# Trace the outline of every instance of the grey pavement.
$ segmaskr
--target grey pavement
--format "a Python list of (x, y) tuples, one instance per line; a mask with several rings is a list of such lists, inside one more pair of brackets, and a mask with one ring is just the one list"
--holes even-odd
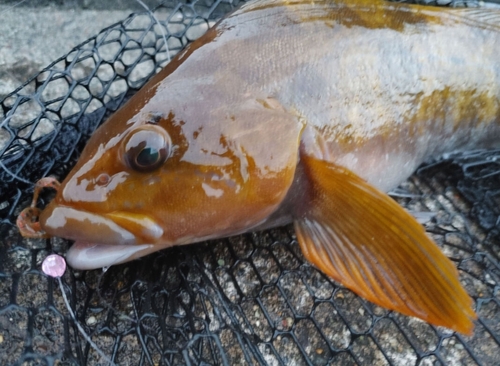
[[(131, 13), (143, 9), (136, 0), (110, 0), (106, 1), (86, 0), (28, 0), (24, 1), (14, 0), (0, 0), (0, 100), (56, 59), (68, 53), (71, 49), (92, 36), (96, 35), (100, 30), (125, 18)], [(143, 1), (148, 7), (153, 8), (161, 2), (158, 0)]]

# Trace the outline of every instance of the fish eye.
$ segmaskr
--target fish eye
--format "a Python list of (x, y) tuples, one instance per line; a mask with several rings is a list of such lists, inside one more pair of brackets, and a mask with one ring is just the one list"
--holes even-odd
[(124, 141), (124, 155), (126, 163), (132, 169), (142, 172), (147, 172), (155, 170), (165, 162), (169, 156), (171, 151), (171, 140), (169, 135), (161, 127), (153, 125), (145, 125), (131, 131)]

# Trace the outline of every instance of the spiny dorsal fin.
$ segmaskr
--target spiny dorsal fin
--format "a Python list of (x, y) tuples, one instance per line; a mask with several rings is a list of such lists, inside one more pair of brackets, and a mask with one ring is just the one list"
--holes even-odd
[(387, 195), (378, 190), (350, 171), (331, 163), (303, 155), (301, 159), (308, 179), (310, 199), (303, 208), (295, 213), (295, 226), (298, 240), (305, 257), (325, 273), (363, 297), (381, 306), (398, 311), (404, 314), (418, 317), (430, 323), (447, 327), (466, 334), (471, 334), (476, 316), (471, 307), (472, 301), (459, 282), (456, 268), (426, 234), (424, 228), (407, 212)]

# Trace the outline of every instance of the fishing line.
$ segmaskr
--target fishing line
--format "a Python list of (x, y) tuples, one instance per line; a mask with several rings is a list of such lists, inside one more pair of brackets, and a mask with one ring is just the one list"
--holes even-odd
[[(55, 279), (58, 283), (64, 302), (72, 320), (76, 324), (77, 328), (83, 337), (98, 354), (103, 359), (111, 366), (117, 366), (92, 340), (90, 336), (85, 331), (77, 319), (72, 309), (66, 294), (61, 278), (63, 276), (66, 269), (66, 263), (63, 257), (53, 253), (45, 258), (42, 265), (42, 271), (47, 275)], [(141, 0), (136, 0), (152, 17), (160, 29), (165, 46), (168, 62), (171, 61), (170, 53), (167, 41), (167, 37), (164, 28), (157, 17), (155, 15)], [(20, 181), (29, 184), (33, 183), (19, 176), (10, 170), (0, 161), (0, 167), (9, 175)], [(3, 128), (13, 116), (9, 116), (4, 119), (0, 125), (0, 128)], [(7, 11), (27, 0), (23, 0), (5, 11)], [(124, 314), (120, 314), (129, 320), (133, 321), (134, 320)], [(98, 288), (100, 283), (103, 276), (99, 276), (98, 283)], [(103, 268), (103, 274), (107, 272), (108, 267)], [(99, 291), (97, 291), (100, 299), (103, 300)], [(112, 307), (106, 304), (107, 309)]]
[(136, 2), (140, 4), (143, 8), (145, 8), (148, 13), (152, 16), (160, 28), (165, 45), (167, 55), (167, 59), (169, 63), (171, 60), (169, 48), (168, 46), (166, 34), (164, 28), (158, 19), (145, 3), (144, 4), (142, 0), (136, 0)]
[(103, 306), (119, 315), (121, 319), (124, 319), (133, 322), (137, 321), (136, 320), (122, 312), (120, 312), (107, 303), (108, 302), (104, 299), (99, 290), (101, 287), (103, 277), (106, 273), (110, 267), (111, 266), (107, 266), (102, 268), (102, 273), (98, 277), (96, 289), (96, 293)]
[[(136, 0), (136, 2), (140, 4), (153, 18), (156, 23), (159, 27), (164, 41), (167, 57), (168, 62), (172, 61), (171, 60), (170, 53), (167, 41), (167, 37), (164, 28), (157, 17), (155, 15), (149, 8), (142, 0)], [(97, 291), (97, 295), (107, 309), (110, 310), (117, 311), (113, 307), (106, 303), (102, 297), (100, 291)], [(102, 275), (98, 277), (97, 289), (99, 289), (101, 283), (102, 277), (107, 271), (110, 267), (104, 267), (102, 270)], [(123, 313), (120, 313), (120, 316), (130, 321), (136, 321), (130, 317)], [(73, 318), (80, 330), (80, 324)], [(96, 345), (94, 343), (95, 347), (94, 348), (99, 352)], [(63, 294), (66, 302), (66, 298), (63, 292)], [(59, 281), (60, 285), (61, 287), (61, 281)]]
[(0, 11), (0, 15), (2, 15), (7, 12), (18, 6), (23, 3), (27, 1), (28, 0), (22, 0), (17, 3), (6, 9), (1, 12)]
[[(142, 6), (152, 17), (157, 25), (159, 26), (160, 30), (165, 46), (166, 53), (167, 57), (167, 61), (170, 62), (171, 60), (170, 51), (168, 46), (167, 37), (164, 27), (156, 16), (142, 0), (136, 0), (136, 2)], [(0, 161), (0, 168), (4, 170), (8, 175), (21, 182), (28, 184), (33, 184), (33, 182), (26, 180), (10, 170)], [(6, 9), (0, 13), (0, 15), (14, 8), (27, 1), (28, 0), (22, 0), (7, 9)], [(13, 117), (9, 116), (4, 119), (0, 125), (0, 128), (3, 128), (6, 123)]]
[(61, 278), (64, 274), (66, 269), (66, 263), (63, 257), (56, 254), (52, 254), (45, 258), (42, 264), (42, 271), (47, 275), (53, 278), (58, 282), (63, 298), (66, 307), (69, 312), (72, 319), (76, 325), (78, 329), (84, 338), (91, 346), (109, 365), (114, 366), (118, 366), (110, 358), (106, 356), (104, 352), (100, 350), (98, 346), (94, 343), (90, 337), (85, 331), (78, 321), (71, 307), (68, 299), (66, 295), (64, 287), (62, 283)]

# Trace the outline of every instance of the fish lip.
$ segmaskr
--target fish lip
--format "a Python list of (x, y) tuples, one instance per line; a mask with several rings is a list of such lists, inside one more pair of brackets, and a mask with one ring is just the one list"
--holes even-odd
[(126, 245), (155, 243), (162, 237), (163, 233), (162, 227), (149, 217), (145, 215), (116, 211), (110, 213), (98, 214), (63, 205), (52, 203), (40, 214), (40, 226), (46, 233), (52, 236), (57, 236), (78, 241), (103, 244)]
[[(61, 237), (76, 241), (66, 254), (66, 260), (71, 267), (78, 270), (88, 270), (111, 266), (138, 258), (155, 251), (155, 243), (163, 234), (163, 229), (147, 216), (117, 211), (109, 214), (96, 214), (51, 202), (42, 212), (39, 217), (41, 227), (48, 235)], [(123, 225), (130, 226), (131, 230), (124, 229)], [(146, 241), (153, 238), (151, 242)]]
[(86, 242), (76, 241), (66, 254), (66, 261), (73, 269), (80, 270), (91, 270), (110, 266), (126, 262), (148, 254), (154, 250), (154, 245), (150, 244), (134, 245), (128, 245), (97, 244)]
[(133, 233), (117, 224), (111, 219), (104, 216), (66, 206), (54, 204), (52, 203), (44, 209), (40, 215), (40, 223), (41, 227), (44, 231), (52, 236), (56, 236), (74, 240), (79, 240), (91, 242), (98, 242), (104, 244), (125, 244), (129, 245), (136, 244), (136, 238)]

